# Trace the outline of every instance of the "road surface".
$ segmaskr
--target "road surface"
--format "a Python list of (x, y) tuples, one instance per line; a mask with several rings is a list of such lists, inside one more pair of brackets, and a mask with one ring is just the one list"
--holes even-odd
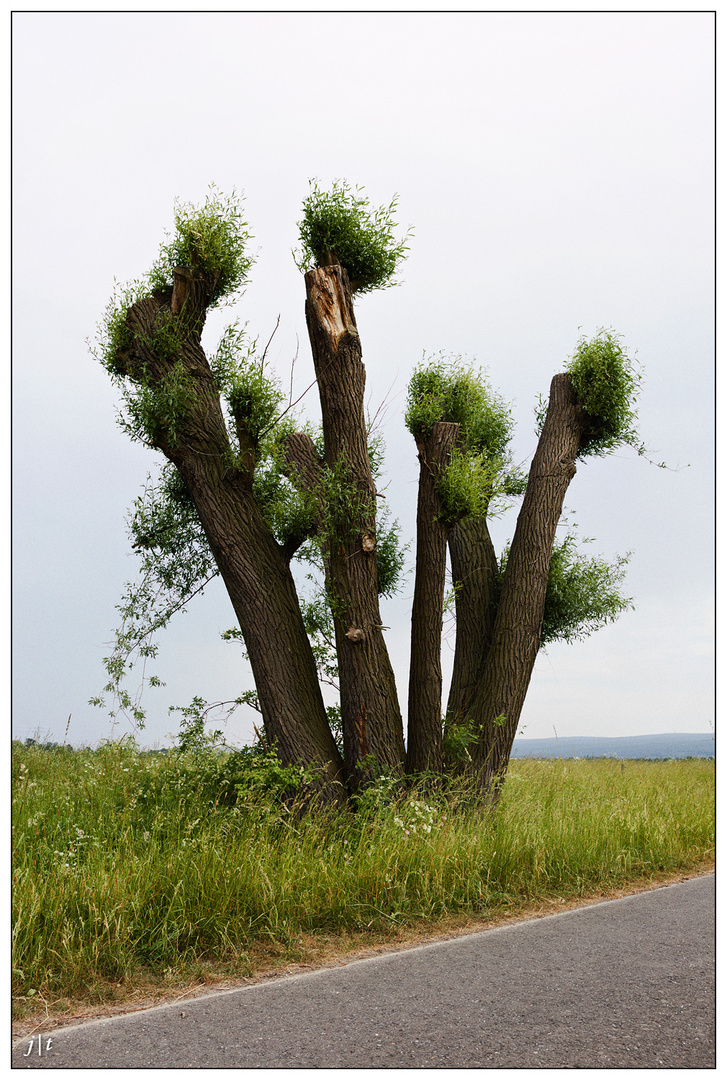
[(714, 970), (715, 882), (711, 874), (659, 889), (399, 952), (226, 991), (115, 1018), (98, 1020), (19, 1041), (12, 1052), (14, 1068), (715, 1068), (715, 993)]

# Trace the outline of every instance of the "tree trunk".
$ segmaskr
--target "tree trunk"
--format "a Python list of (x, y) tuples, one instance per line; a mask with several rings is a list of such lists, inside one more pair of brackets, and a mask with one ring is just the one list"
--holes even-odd
[(442, 744), (442, 690), (441, 645), (446, 568), (447, 538), (450, 527), (442, 518), (442, 504), (436, 489), (441, 474), (449, 462), (459, 431), (459, 424), (439, 422), (434, 425), (428, 439), (417, 442), (420, 470), (417, 516), (416, 566), (412, 616), (411, 649), (408, 706), (407, 772), (411, 773), (430, 772), (441, 773), (443, 767)]
[(378, 596), (375, 544), (375, 487), (371, 473), (364, 410), (365, 372), (346, 271), (336, 265), (313, 269), (305, 275), (307, 297), (306, 316), (321, 401), (326, 464), (336, 488), (327, 495), (327, 514), (329, 573), (338, 656), (345, 762), (350, 787), (374, 773), (374, 761), (381, 767), (399, 771), (404, 761), (403, 729), (393, 672), (383, 636)]
[(540, 645), (540, 636), (553, 543), (567, 489), (576, 471), (575, 460), (583, 428), (583, 416), (568, 374), (559, 374), (552, 379), (548, 412), (533, 461), (507, 564), (490, 647), (481, 683), (467, 717), (481, 733), (473, 757), (480, 784), (485, 792), (497, 789), (506, 771), (522, 708)]
[(175, 461), (194, 501), (241, 628), (254, 678), (268, 742), (276, 748), (284, 764), (300, 763), (323, 766), (327, 781), (343, 781), (342, 763), (328, 724), (311, 646), (302, 621), (297, 593), (287, 560), (265, 524), (252, 495), (235, 476), (221, 477), (206, 461), (203, 466), (185, 456)]
[[(228, 438), (217, 389), (199, 339), (205, 317), (205, 280), (188, 272), (175, 273), (175, 288), (171, 299), (158, 296), (147, 298), (130, 307), (126, 320), (136, 340), (131, 349), (118, 355), (119, 366), (131, 379), (148, 386), (159, 401), (165, 402), (154, 428), (154, 443), (177, 467), (192, 498), (237, 617), (253, 671), (267, 738), (285, 765), (301, 762), (319, 767), (322, 782), (335, 797), (341, 792), (342, 762), (329, 727), (318, 680), (314, 658), (300, 612), (295, 586), (285, 555), (262, 518), (252, 491), (253, 456), (243, 450), (237, 462)], [(160, 326), (168, 332), (170, 326), (179, 330), (172, 353), (154, 346)], [(182, 404), (175, 408), (167, 390), (174, 370), (178, 382), (179, 364), (182, 369)]]
[(456, 639), (453, 669), (445, 721), (445, 733), (449, 726), (461, 723), (470, 708), (483, 676), (485, 663), (491, 644), (497, 605), (497, 584), (498, 562), (485, 517), (465, 520), (452, 527), (448, 539), (453, 587), (455, 591)]

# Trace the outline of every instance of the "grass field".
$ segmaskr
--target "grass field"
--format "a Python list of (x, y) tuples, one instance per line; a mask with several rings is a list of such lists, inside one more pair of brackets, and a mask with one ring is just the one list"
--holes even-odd
[(244, 976), (319, 953), (323, 944), (389, 941), (418, 930), (450, 927), (465, 918), (494, 919), (550, 900), (558, 903), (709, 866), (714, 854), (714, 761), (705, 759), (660, 761), (572, 760), (513, 760), (496, 815), (490, 814), (461, 791), (444, 796), (425, 789), (402, 795), (384, 778), (367, 795), (358, 811), (295, 812), (247, 773), (230, 771), (230, 759), (213, 751), (148, 755), (123, 742), (74, 752), (13, 744), (13, 982), (17, 1016), (125, 1000), (139, 986), (173, 988)]

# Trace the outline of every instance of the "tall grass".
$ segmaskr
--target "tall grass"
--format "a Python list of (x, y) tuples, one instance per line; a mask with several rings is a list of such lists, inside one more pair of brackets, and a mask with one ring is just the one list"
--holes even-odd
[(424, 789), (403, 794), (385, 779), (367, 793), (358, 812), (323, 810), (297, 813), (268, 791), (247, 786), (234, 802), (223, 756), (212, 752), (150, 756), (122, 743), (76, 752), (13, 744), (14, 989), (26, 1003), (35, 995), (92, 1000), (143, 974), (179, 978), (208, 962), (221, 974), (251, 974), (250, 951), (263, 944), (291, 952), (300, 936), (363, 931), (380, 934), (424, 920), (430, 924), (458, 915), (489, 917), (547, 897), (569, 898), (666, 872), (693, 868), (712, 858), (714, 838), (714, 762), (705, 760), (646, 762), (603, 760), (513, 761), (496, 815), (480, 807), (463, 790), (440, 794)]

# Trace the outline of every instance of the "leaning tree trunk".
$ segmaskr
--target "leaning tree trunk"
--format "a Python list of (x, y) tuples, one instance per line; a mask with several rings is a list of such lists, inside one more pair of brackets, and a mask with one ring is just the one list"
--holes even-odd
[(455, 446), (459, 430), (459, 424), (436, 422), (426, 440), (417, 440), (420, 469), (417, 516), (416, 567), (412, 619), (408, 707), (407, 772), (412, 773), (428, 772), (441, 773), (443, 766), (442, 741), (442, 691), (441, 646), (448, 532), (451, 528), (443, 516), (443, 507), (437, 491), (437, 484)]
[(466, 718), (481, 732), (473, 757), (481, 789), (497, 796), (497, 791), (506, 771), (522, 708), (538, 652), (553, 543), (567, 489), (576, 471), (575, 461), (583, 429), (584, 413), (578, 404), (569, 375), (563, 373), (552, 379), (548, 411), (533, 461), (506, 568), (492, 638), (481, 683)]
[(330, 486), (326, 494), (328, 568), (338, 656), (345, 763), (350, 786), (355, 789), (360, 780), (372, 774), (374, 764), (399, 771), (404, 761), (403, 730), (394, 677), (384, 638), (379, 605), (375, 546), (376, 491), (371, 472), (364, 409), (365, 372), (346, 270), (337, 265), (317, 268), (306, 273), (306, 317), (321, 401), (326, 464)]
[[(133, 305), (126, 314), (134, 345), (117, 355), (118, 368), (133, 380), (147, 387), (158, 408), (151, 427), (153, 442), (177, 468), (191, 496), (239, 622), (256, 685), (267, 738), (286, 765), (300, 762), (320, 767), (323, 784), (335, 798), (342, 779), (342, 762), (329, 727), (312, 650), (306, 633), (288, 560), (263, 520), (252, 491), (255, 454), (253, 442), (245, 438), (244, 425), (238, 424), (241, 446), (237, 461), (229, 441), (217, 388), (199, 340), (211, 285), (201, 275), (177, 270), (172, 296), (153, 295)], [(175, 343), (173, 350), (156, 347), (161, 332)]]
[(497, 588), (498, 562), (485, 517), (467, 519), (455, 525), (449, 533), (448, 542), (455, 601), (456, 625), (456, 638), (453, 668), (445, 721), (445, 733), (450, 726), (460, 724), (469, 710), (483, 677), (485, 663), (491, 645), (497, 606)]

